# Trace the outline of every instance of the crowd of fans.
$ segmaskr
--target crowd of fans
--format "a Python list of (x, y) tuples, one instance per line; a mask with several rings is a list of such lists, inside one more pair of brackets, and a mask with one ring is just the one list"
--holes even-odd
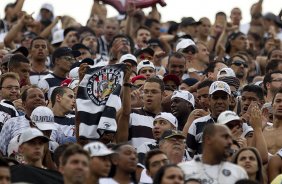
[[(147, 16), (131, 2), (127, 5), (125, 17), (107, 17), (107, 10), (102, 1), (94, 0), (87, 24), (77, 22), (72, 16), (55, 16), (53, 4), (42, 4), (38, 17), (22, 11), (25, 0), (18, 0), (5, 6), (5, 17), (0, 22), (0, 96), (0, 183), (25, 182), (29, 183), (102, 184), (153, 184), (277, 184), (282, 182), (282, 32), (282, 9), (279, 15), (262, 12), (264, 2), (260, 0), (250, 7), (251, 21), (247, 24), (241, 24), (242, 17), (240, 8), (236, 7), (228, 14), (221, 12), (216, 13), (214, 24), (206, 16), (197, 21), (190, 14), (184, 15), (180, 23), (174, 21), (162, 22), (156, 5), (152, 4), (152, 9)], [(77, 113), (79, 85), (91, 68), (110, 66), (124, 64), (123, 82), (119, 99), (113, 103), (120, 103), (120, 107), (115, 115), (116, 131), (103, 131), (98, 138), (81, 136), (79, 129), (81, 117)], [(110, 81), (104, 80), (103, 84), (112, 85)], [(105, 98), (111, 94), (107, 92), (101, 96)]]

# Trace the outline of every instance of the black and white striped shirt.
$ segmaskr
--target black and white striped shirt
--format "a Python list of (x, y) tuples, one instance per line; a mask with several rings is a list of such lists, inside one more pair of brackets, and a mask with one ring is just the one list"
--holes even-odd
[(202, 137), (203, 131), (206, 125), (217, 122), (216, 121), (215, 119), (214, 119), (209, 115), (202, 117), (194, 120), (191, 125), (188, 131), (187, 139), (186, 143), (187, 142), (188, 151), (195, 154), (201, 154), (202, 152)]
[(48, 99), (50, 99), (52, 93), (55, 88), (61, 85), (62, 81), (64, 81), (66, 78), (59, 77), (54, 74), (55, 73), (51, 73), (47, 75), (39, 81), (38, 86), (40, 88), (46, 90), (48, 90)]
[(42, 72), (38, 72), (30, 71), (30, 81), (32, 85), (38, 85), (39, 81), (44, 78), (44, 77), (50, 73), (49, 71)]
[(152, 113), (144, 110), (143, 108), (139, 108), (137, 109), (132, 109), (132, 111), (130, 115), (129, 126), (129, 140), (132, 145), (136, 148), (137, 148), (143, 144), (145, 142), (153, 142), (155, 141), (153, 137), (152, 131), (155, 114)]

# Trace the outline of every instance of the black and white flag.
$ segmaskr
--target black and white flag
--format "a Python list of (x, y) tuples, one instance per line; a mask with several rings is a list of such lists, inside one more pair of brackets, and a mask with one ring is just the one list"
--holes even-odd
[(114, 65), (109, 65), (101, 67), (90, 68), (85, 75), (78, 88), (76, 103), (77, 103), (77, 109), (80, 121), (79, 132), (79, 136), (82, 136), (93, 139), (96, 139), (100, 137), (104, 131), (109, 131), (116, 132), (117, 128), (116, 119), (116, 114), (117, 110), (121, 108), (121, 101), (119, 97), (123, 81), (125, 65), (123, 64), (116, 64)]

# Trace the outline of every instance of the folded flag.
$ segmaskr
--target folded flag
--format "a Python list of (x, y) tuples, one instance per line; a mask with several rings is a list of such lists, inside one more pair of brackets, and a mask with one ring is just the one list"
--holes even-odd
[(88, 69), (83, 79), (79, 85), (78, 89), (76, 102), (77, 104), (77, 110), (79, 117), (80, 121), (79, 130), (79, 135), (87, 138), (96, 139), (102, 135), (104, 131), (116, 132), (117, 128), (116, 119), (116, 114), (117, 110), (121, 108), (121, 101), (119, 96), (121, 90), (121, 86), (123, 82), (125, 64), (117, 64), (113, 65), (110, 65), (92, 68)]

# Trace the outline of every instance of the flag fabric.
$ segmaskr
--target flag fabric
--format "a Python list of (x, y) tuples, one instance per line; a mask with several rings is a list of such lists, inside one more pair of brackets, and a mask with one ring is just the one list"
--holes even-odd
[(88, 69), (85, 75), (78, 88), (76, 103), (77, 103), (77, 110), (79, 117), (80, 121), (79, 130), (79, 136), (81, 136), (92, 139), (98, 139), (103, 132), (106, 131), (116, 132), (117, 128), (116, 119), (116, 114), (117, 110), (121, 108), (121, 100), (119, 96), (121, 90), (121, 86), (123, 82), (125, 64), (117, 64), (113, 65), (110, 65), (92, 68)]

